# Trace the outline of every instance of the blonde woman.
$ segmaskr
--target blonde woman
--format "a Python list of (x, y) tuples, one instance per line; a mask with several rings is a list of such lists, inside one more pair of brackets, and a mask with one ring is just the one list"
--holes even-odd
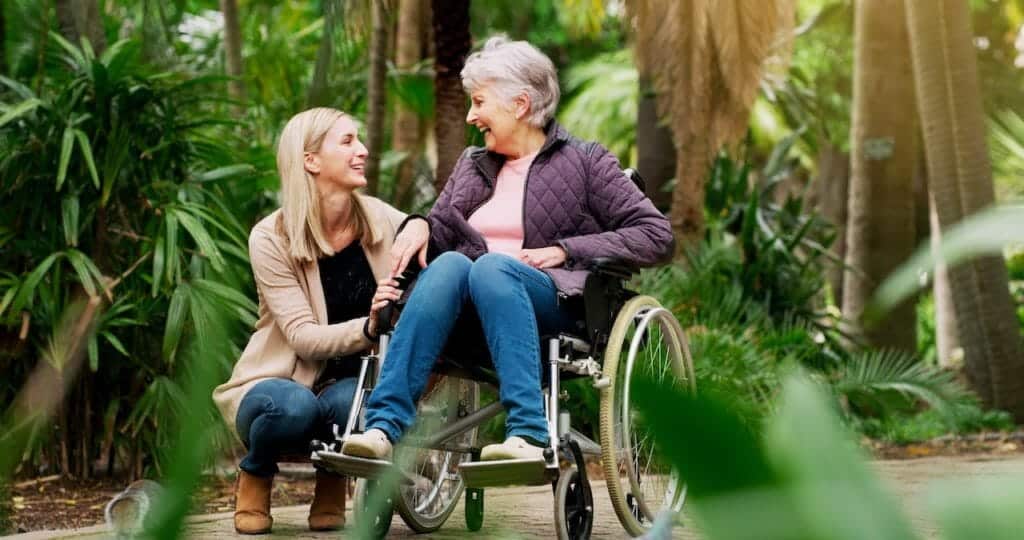
[[(271, 531), (270, 493), (280, 456), (306, 451), (312, 438), (329, 439), (333, 422), (345, 423), (352, 402), (360, 356), (376, 342), (375, 312), (400, 295), (389, 275), (395, 261), (409, 250), (402, 246), (417, 245), (429, 234), (425, 220), (412, 219), (379, 200), (356, 192), (367, 183), (363, 172), (368, 151), (359, 139), (355, 119), (335, 109), (316, 108), (295, 115), (285, 126), (277, 148), (277, 163), (282, 185), (282, 207), (255, 225), (249, 237), (250, 257), (259, 296), (259, 316), (254, 333), (227, 382), (215, 389), (213, 397), (228, 424), (232, 426), (248, 452), (239, 464), (234, 523), (238, 533), (261, 534)], [(308, 521), (311, 530), (335, 530), (345, 525), (345, 478), (317, 469), (315, 491)]]

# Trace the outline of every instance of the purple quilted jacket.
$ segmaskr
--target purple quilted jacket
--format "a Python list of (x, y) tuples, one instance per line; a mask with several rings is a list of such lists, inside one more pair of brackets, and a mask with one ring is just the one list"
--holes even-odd
[[(553, 120), (546, 129), (547, 139), (527, 172), (523, 207), (524, 248), (539, 248), (560, 245), (568, 255), (564, 267), (544, 270), (551, 276), (560, 292), (569, 296), (580, 294), (587, 274), (587, 262), (599, 257), (616, 257), (647, 267), (667, 260), (673, 253), (674, 241), (669, 222), (623, 172), (615, 156), (599, 144), (585, 142), (570, 135)], [(463, 153), (438, 200), (428, 216), (431, 226), (430, 252), (433, 257), (445, 251), (457, 251), (474, 260), (487, 252), (485, 240), (467, 221), (470, 215), (492, 197), (497, 175), (504, 162), (504, 156), (471, 146)]]

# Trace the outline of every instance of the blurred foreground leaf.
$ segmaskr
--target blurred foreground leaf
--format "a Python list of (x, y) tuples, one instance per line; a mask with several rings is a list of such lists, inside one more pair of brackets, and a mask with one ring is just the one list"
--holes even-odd
[(982, 255), (1002, 255), (1003, 249), (1009, 244), (1024, 241), (1024, 205), (1008, 205), (990, 208), (969, 217), (944, 232), (939, 253), (933, 254), (930, 243), (925, 242), (910, 259), (901, 265), (878, 287), (865, 314), (865, 321), (875, 321), (907, 297), (916, 292), (923, 282), (921, 275), (925, 272), (931, 273), (940, 260), (951, 267)]
[(642, 414), (653, 427), (660, 448), (688, 482), (688, 508), (695, 514), (700, 528), (710, 539), (805, 540), (878, 539), (907, 540), (915, 537), (894, 498), (883, 491), (841, 425), (825, 394), (803, 376), (793, 375), (785, 382), (780, 411), (768, 422), (765, 446), (745, 428), (740, 417), (724, 398), (704, 395), (690, 396), (678, 389), (649, 381), (638, 380), (634, 391)]

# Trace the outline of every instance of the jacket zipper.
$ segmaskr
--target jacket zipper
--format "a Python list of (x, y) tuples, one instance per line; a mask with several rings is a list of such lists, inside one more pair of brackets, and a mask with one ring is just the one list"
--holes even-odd
[[(496, 192), (496, 179), (490, 179), (479, 165), (474, 163), (481, 175), (491, 180), (490, 185), (490, 194), (466, 213), (464, 218), (467, 222), (474, 213), (493, 198)], [(474, 229), (482, 243), (486, 254), (487, 251), (487, 246), (486, 241), (480, 233)]]
[(527, 241), (526, 212), (526, 200), (528, 192), (528, 185), (532, 169), (538, 158), (540, 158), (540, 154), (538, 151), (538, 154), (531, 162), (530, 166), (528, 167), (526, 176), (524, 180), (523, 193), (523, 197), (521, 207), (521, 221), (523, 229), (523, 239), (521, 249), (526, 249)]

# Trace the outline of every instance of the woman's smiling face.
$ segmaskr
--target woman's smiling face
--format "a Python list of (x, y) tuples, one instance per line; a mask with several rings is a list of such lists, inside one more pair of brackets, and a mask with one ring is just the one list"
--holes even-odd
[(367, 182), (365, 175), (365, 164), (368, 152), (358, 136), (358, 125), (346, 114), (339, 118), (325, 135), (320, 150), (314, 153), (317, 170), (310, 170), (322, 178), (348, 188), (354, 189), (365, 186)]
[(514, 103), (508, 103), (492, 90), (492, 85), (486, 85), (474, 90), (470, 95), (471, 105), (465, 121), (478, 128), (484, 136), (485, 147), (490, 151), (506, 154), (512, 138), (518, 127), (520, 122), (515, 113)]

